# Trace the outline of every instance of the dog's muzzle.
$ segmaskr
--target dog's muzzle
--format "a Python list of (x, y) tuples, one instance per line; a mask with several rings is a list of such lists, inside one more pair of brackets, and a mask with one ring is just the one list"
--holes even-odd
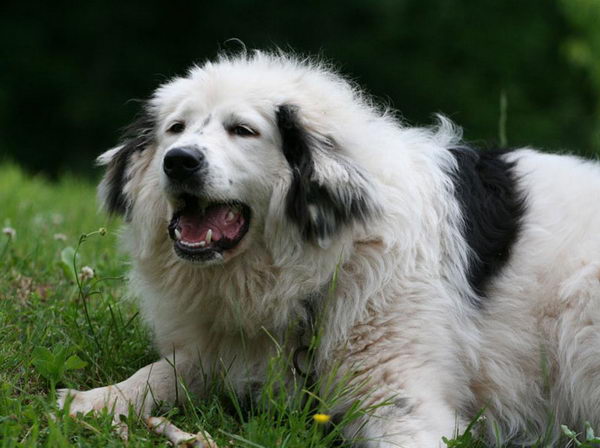
[(234, 249), (241, 241), (248, 231), (251, 215), (249, 206), (235, 199), (213, 200), (204, 191), (208, 166), (202, 148), (195, 146), (183, 146), (170, 149), (165, 155), (163, 161), (163, 168), (168, 180), (166, 191), (176, 205), (169, 226), (169, 235), (173, 241), (175, 252), (182, 258), (198, 262), (209, 261), (223, 258), (224, 253)]

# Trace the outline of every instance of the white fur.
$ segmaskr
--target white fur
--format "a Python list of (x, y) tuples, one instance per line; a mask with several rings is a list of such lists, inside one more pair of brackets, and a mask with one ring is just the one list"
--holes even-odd
[[(402, 399), (402, 406), (382, 406), (363, 424), (347, 428), (347, 434), (371, 446), (439, 447), (443, 436), (451, 436), (485, 405), (491, 435), (496, 422), (503, 437), (530, 442), (543, 434), (548, 424), (565, 423), (579, 430), (584, 419), (600, 426), (600, 173), (599, 165), (572, 157), (541, 154), (531, 150), (514, 151), (508, 157), (515, 161), (528, 206), (523, 229), (508, 265), (493, 283), (483, 310), (475, 310), (468, 299), (472, 293), (464, 273), (469, 252), (460, 231), (462, 219), (449, 174), (455, 163), (447, 148), (460, 142), (460, 131), (442, 117), (437, 127), (429, 129), (402, 126), (388, 111), (377, 108), (359, 90), (324, 65), (280, 54), (254, 53), (207, 63), (158, 88), (149, 106), (157, 118), (155, 143), (130, 161), (125, 192), (132, 206), (122, 239), (132, 259), (131, 286), (162, 355), (176, 358), (180, 378), (201, 395), (203, 375), (227, 367), (229, 381), (242, 391), (246, 385), (263, 379), (268, 358), (277, 351), (276, 340), (286, 351), (295, 348), (285, 338), (290, 326), (307, 317), (301, 302), (313, 293), (324, 293), (337, 271), (335, 295), (320, 306), (324, 323), (317, 364), (321, 377), (335, 368), (358, 386), (368, 379), (368, 387), (357, 387), (356, 397), (366, 406), (390, 399)], [(208, 266), (198, 266), (177, 258), (166, 230), (173, 211), (161, 162), (168, 149), (186, 144), (204, 146), (210, 167), (208, 189), (213, 198), (242, 200), (253, 208), (252, 225), (239, 251)], [(284, 203), (292, 175), (281, 150), (281, 140), (275, 121), (275, 110), (282, 104), (294, 104), (306, 129), (333, 146), (314, 153), (317, 179), (337, 191), (363, 189), (378, 211), (369, 222), (347, 226), (329, 240), (308, 243), (286, 216)], [(153, 403), (139, 399), (144, 384), (151, 387), (155, 400), (172, 402), (175, 398), (173, 371), (162, 360), (117, 385), (121, 394), (107, 396), (108, 388), (76, 393), (72, 410), (85, 411), (112, 404), (118, 412), (129, 401), (147, 416)], [(233, 115), (260, 130), (259, 138), (243, 139), (230, 137), (222, 127)], [(185, 119), (188, 125), (184, 134), (173, 136), (164, 133), (171, 121)], [(117, 147), (99, 158), (105, 165), (117, 153)]]

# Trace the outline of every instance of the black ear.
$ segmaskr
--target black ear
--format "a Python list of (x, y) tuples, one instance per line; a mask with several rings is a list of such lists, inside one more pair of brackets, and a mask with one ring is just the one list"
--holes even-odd
[(282, 151), (291, 169), (292, 175), (291, 183), (286, 199), (286, 214), (291, 221), (295, 222), (306, 239), (314, 240), (322, 247), (327, 247), (333, 235), (343, 227), (356, 222), (364, 223), (374, 214), (378, 212), (377, 201), (374, 200), (372, 183), (361, 169), (340, 154), (336, 154), (336, 148), (330, 139), (312, 134), (305, 129), (298, 118), (299, 109), (292, 105), (281, 105), (277, 111), (277, 123), (282, 139)]
[(97, 158), (98, 164), (107, 166), (105, 175), (99, 186), (99, 195), (104, 207), (109, 214), (127, 215), (130, 206), (130, 202), (125, 193), (125, 187), (129, 179), (129, 168), (132, 158), (146, 149), (154, 141), (154, 134), (155, 120), (149, 110), (145, 109), (134, 122), (126, 128), (122, 136), (120, 145), (107, 151)]

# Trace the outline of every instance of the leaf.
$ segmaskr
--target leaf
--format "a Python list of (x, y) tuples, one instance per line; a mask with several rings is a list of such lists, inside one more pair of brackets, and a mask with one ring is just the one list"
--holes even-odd
[(66, 277), (69, 281), (75, 282), (77, 273), (75, 272), (73, 264), (74, 257), (77, 257), (74, 247), (68, 246), (61, 251), (60, 257), (60, 261), (58, 263)]
[(593, 441), (595, 438), (594, 432), (592, 427), (591, 427), (590, 423), (586, 421), (585, 424), (586, 437), (586, 441)]
[(54, 356), (50, 350), (44, 347), (35, 347), (35, 348), (32, 353), (34, 358), (34, 360), (45, 361), (52, 361), (54, 358)]
[(581, 446), (582, 444), (577, 438), (577, 433), (568, 428), (566, 425), (560, 425), (561, 429), (564, 435), (571, 439), (575, 444), (577, 447)]
[(568, 428), (566, 425), (562, 425), (560, 426), (562, 431), (567, 437), (572, 438), (570, 439), (576, 438), (576, 433)]
[(59, 372), (56, 365), (55, 358), (54, 354), (44, 347), (36, 347), (32, 353), (33, 357), (32, 363), (35, 367), (39, 374), (48, 380), (52, 382), (56, 381), (57, 376)]
[(64, 370), (72, 370), (79, 369), (83, 368), (87, 366), (87, 362), (81, 359), (76, 355), (71, 355), (66, 361), (64, 365)]
[(44, 347), (36, 347), (33, 352), (33, 358), (32, 362), (39, 374), (54, 384), (61, 380), (66, 370), (71, 370), (80, 369), (86, 366), (86, 362), (82, 360), (76, 355), (68, 356), (71, 350), (59, 343), (52, 352), (48, 349)]

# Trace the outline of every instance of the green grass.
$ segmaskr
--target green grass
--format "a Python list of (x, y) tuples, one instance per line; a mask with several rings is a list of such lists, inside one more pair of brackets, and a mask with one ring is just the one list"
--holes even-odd
[[(14, 166), (0, 166), (0, 227), (14, 227), (17, 236), (0, 235), (0, 446), (122, 446), (123, 442), (111, 431), (111, 418), (107, 415), (71, 418), (54, 408), (55, 388), (68, 387), (84, 390), (121, 381), (143, 366), (158, 358), (133, 304), (124, 300), (127, 259), (117, 251), (118, 220), (110, 220), (97, 210), (94, 185), (68, 176), (56, 184), (27, 176)], [(336, 392), (327, 402), (301, 389), (297, 397), (290, 398), (276, 391), (280, 359), (274, 359), (271, 378), (272, 385), (250, 409), (245, 409), (225, 387), (214, 386), (209, 398), (196, 405), (189, 402), (181, 408), (164, 409), (164, 413), (185, 431), (196, 432), (204, 428), (223, 446), (266, 447), (330, 447), (339, 445), (339, 431), (345, 422), (327, 427), (317, 425), (312, 419), (314, 412), (325, 411), (342, 392)], [(151, 433), (131, 414), (128, 421), (130, 428), (129, 446), (165, 446), (165, 440)], [(84, 281), (80, 289), (73, 275), (72, 261), (75, 250), (77, 271), (86, 265), (94, 269), (94, 278)], [(97, 230), (101, 228), (108, 230), (103, 237)], [(83, 234), (89, 235), (79, 244)]]
[[(124, 300), (127, 259), (117, 252), (116, 234), (120, 223), (97, 212), (94, 185), (68, 176), (53, 185), (40, 178), (29, 178), (13, 165), (0, 166), (0, 227), (15, 228), (15, 238), (0, 233), (0, 447), (29, 446), (124, 446), (123, 442), (111, 430), (111, 418), (107, 414), (72, 418), (55, 409), (54, 402), (55, 388), (66, 387), (85, 389), (111, 384), (122, 380), (157, 358), (134, 305)], [(215, 385), (209, 397), (198, 404), (189, 401), (182, 407), (160, 411), (183, 429), (192, 432), (206, 429), (221, 446), (313, 448), (344, 446), (339, 435), (341, 428), (360, 413), (355, 407), (340, 423), (320, 426), (311, 419), (315, 412), (327, 412), (346, 391), (337, 389), (328, 397), (319, 397), (300, 386), (297, 396), (290, 397), (276, 390), (282, 359), (274, 359), (269, 383), (260, 399), (248, 409), (244, 409), (226, 387)], [(127, 421), (130, 427), (129, 447), (165, 446), (166, 440), (152, 433), (131, 413)], [(95, 277), (84, 281), (80, 289), (73, 277), (72, 264), (75, 249), (77, 272), (85, 265), (94, 269)], [(457, 448), (484, 447), (469, 432), (447, 444)], [(103, 237), (97, 230), (101, 228), (108, 230)], [(82, 234), (89, 234), (79, 245)]]

